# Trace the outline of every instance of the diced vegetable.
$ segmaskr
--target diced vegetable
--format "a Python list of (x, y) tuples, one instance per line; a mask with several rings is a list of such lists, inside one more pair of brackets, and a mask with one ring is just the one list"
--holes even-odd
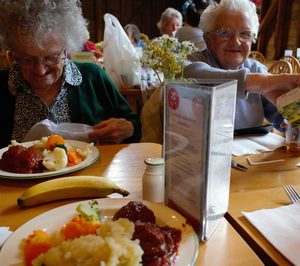
[(49, 250), (52, 246), (49, 240), (49, 235), (47, 232), (40, 230), (35, 230), (23, 243), (23, 249), (25, 262), (26, 266), (30, 266), (32, 265), (32, 261), (42, 253), (43, 253)]
[(93, 200), (88, 203), (90, 204), (79, 204), (76, 209), (76, 211), (80, 213), (80, 215), (82, 215), (85, 220), (89, 221), (102, 222), (101, 212), (100, 211), (98, 207), (98, 202), (95, 200)]
[(96, 222), (90, 221), (86, 221), (83, 217), (79, 216), (75, 216), (71, 221), (61, 228), (61, 232), (65, 237), (67, 239), (73, 239), (79, 237), (83, 235), (94, 234), (96, 234), (97, 229), (101, 226), (101, 224)]
[(48, 137), (47, 146), (48, 149), (53, 150), (55, 147), (55, 145), (62, 144), (64, 144), (64, 140), (62, 136), (58, 135), (52, 135)]
[(79, 164), (83, 160), (81, 156), (78, 154), (76, 150), (72, 149), (68, 149), (67, 151), (68, 163), (67, 165), (69, 166), (73, 166)]
[(65, 168), (68, 164), (68, 158), (66, 153), (64, 149), (57, 147), (52, 151), (50, 150), (44, 150), (43, 153), (43, 161), (42, 163), (45, 168), (51, 171), (54, 171), (59, 170)]

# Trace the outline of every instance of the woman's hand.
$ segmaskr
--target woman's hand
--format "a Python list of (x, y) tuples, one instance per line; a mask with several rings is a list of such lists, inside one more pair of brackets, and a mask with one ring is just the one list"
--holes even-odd
[(94, 131), (92, 131), (89, 135), (90, 139), (96, 141), (96, 143), (121, 143), (123, 140), (132, 136), (134, 131), (134, 128), (133, 123), (123, 118), (111, 118), (106, 120), (105, 120), (94, 126)]
[(257, 93), (262, 95), (268, 99), (271, 102), (276, 105), (276, 99), (281, 95), (299, 86), (300, 84), (300, 74), (278, 74), (274, 75), (270, 74), (252, 73), (248, 73), (246, 79), (246, 85), (245, 83), (246, 90), (252, 93)]

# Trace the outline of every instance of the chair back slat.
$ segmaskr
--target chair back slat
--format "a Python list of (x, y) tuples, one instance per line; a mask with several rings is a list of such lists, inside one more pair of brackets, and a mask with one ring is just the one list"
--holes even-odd
[(269, 67), (268, 72), (272, 74), (289, 73), (293, 73), (292, 67), (290, 63), (288, 61), (280, 60), (275, 62)]
[(261, 53), (257, 51), (251, 51), (249, 55), (249, 58), (255, 59), (255, 60), (259, 61), (259, 62), (264, 64), (266, 60), (265, 59), (264, 55)]
[(300, 73), (300, 64), (297, 58), (293, 56), (285, 56), (280, 59), (283, 60), (287, 61), (291, 64), (293, 73)]

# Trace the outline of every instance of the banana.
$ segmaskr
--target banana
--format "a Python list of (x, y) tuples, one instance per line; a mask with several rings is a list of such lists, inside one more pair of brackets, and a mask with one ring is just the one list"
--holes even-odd
[(129, 192), (119, 187), (112, 181), (104, 177), (92, 176), (73, 176), (71, 177), (67, 177), (57, 178), (39, 183), (27, 189), (17, 200), (18, 205), (23, 206), (33, 206), (45, 203), (62, 199), (81, 198), (86, 198), (105, 197), (113, 193), (118, 193), (124, 196), (129, 195)]

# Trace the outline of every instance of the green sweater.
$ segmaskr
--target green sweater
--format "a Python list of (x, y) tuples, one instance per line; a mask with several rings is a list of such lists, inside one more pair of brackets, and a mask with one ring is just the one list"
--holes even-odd
[[(78, 86), (73, 86), (69, 85), (68, 93), (70, 110), (71, 121), (75, 123), (83, 123), (91, 125), (95, 125), (101, 121), (113, 117), (120, 118), (124, 118), (132, 122), (134, 126), (134, 133), (132, 137), (124, 140), (124, 143), (137, 142), (140, 140), (141, 135), (140, 122), (136, 113), (133, 113), (128, 103), (120, 93), (106, 73), (100, 67), (95, 64), (89, 63), (79, 63), (75, 62), (82, 76), (82, 83)], [(0, 73), (0, 123), (1, 127), (0, 132), (0, 148), (4, 147), (10, 144), (12, 133), (14, 120), (15, 98), (10, 92), (8, 88), (8, 80), (9, 70), (2, 70)]]

